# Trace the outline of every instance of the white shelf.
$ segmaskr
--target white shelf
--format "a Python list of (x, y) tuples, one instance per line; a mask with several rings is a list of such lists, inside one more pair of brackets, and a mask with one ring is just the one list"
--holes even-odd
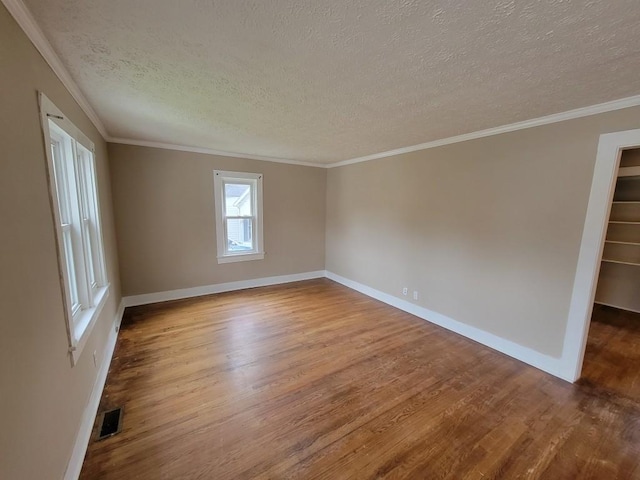
[(601, 274), (599, 278), (595, 302), (626, 310), (640, 309), (638, 290), (640, 286), (640, 165), (635, 161), (622, 164), (618, 171), (615, 194), (616, 199), (612, 202), (608, 227), (601, 259)]
[(633, 166), (631, 167), (620, 167), (618, 173), (618, 177), (623, 177), (640, 176), (640, 166)]
[(604, 262), (616, 264), (628, 265), (633, 266), (640, 266), (640, 263), (627, 262), (614, 260), (602, 258), (602, 262)]

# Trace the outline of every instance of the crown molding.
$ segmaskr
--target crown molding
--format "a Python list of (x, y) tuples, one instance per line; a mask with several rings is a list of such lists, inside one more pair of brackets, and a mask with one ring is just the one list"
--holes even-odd
[(206, 148), (192, 147), (141, 140), (110, 137), (104, 125), (58, 56), (22, 0), (1, 0), (7, 9), (67, 89), (107, 142), (215, 155), (321, 168), (334, 168), (403, 154), (516, 131), (594, 115), (636, 106), (640, 106), (640, 95), (630, 97), (523, 121), (419, 144), (331, 163), (308, 162), (282, 159), (265, 156), (222, 151)]
[(186, 146), (149, 141), (113, 137), (109, 137), (105, 140), (110, 143), (129, 145), (163, 149), (213, 155), (264, 161), (302, 166), (322, 168), (326, 168), (327, 165), (318, 163), (281, 159), (274, 157), (222, 151), (207, 148)]
[(634, 96), (568, 111), (510, 124), (455, 136), (420, 144), (355, 158), (337, 162), (326, 165), (327, 169), (354, 164), (393, 156), (462, 142), (501, 134), (555, 123), (613, 111), (631, 107), (640, 106), (640, 95)]
[(31, 13), (22, 0), (1, 0), (7, 9), (60, 80), (105, 140), (109, 136), (106, 129), (91, 105), (82, 92), (58, 56), (42, 31)]
[(118, 138), (106, 138), (107, 142), (199, 153), (258, 160), (321, 168), (334, 168), (418, 151), (516, 131), (604, 113), (632, 107), (640, 106), (640, 95), (634, 96), (554, 114), (496, 127), (415, 145), (332, 163), (320, 163), (296, 161), (263, 156), (229, 152), (197, 147), (191, 147), (138, 140)]

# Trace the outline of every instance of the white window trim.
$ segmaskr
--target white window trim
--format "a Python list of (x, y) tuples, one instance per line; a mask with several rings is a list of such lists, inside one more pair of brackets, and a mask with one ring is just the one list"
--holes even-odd
[[(258, 173), (235, 172), (218, 170), (214, 170), (214, 201), (216, 220), (217, 258), (218, 264), (264, 259), (265, 254), (264, 250), (263, 233), (263, 197), (262, 193), (263, 175)], [(256, 228), (253, 239), (255, 243), (255, 247), (253, 251), (247, 252), (228, 252), (226, 246), (225, 223), (226, 215), (224, 211), (224, 190), (223, 185), (224, 181), (234, 181), (232, 180), (242, 181), (250, 180), (255, 182), (255, 200), (254, 205), (256, 220)]]
[[(69, 283), (69, 277), (66, 266), (66, 255), (62, 242), (63, 236), (60, 218), (59, 203), (54, 173), (54, 159), (51, 152), (51, 138), (56, 136), (49, 125), (50, 121), (94, 155), (95, 149), (94, 144), (40, 91), (39, 96), (40, 113), (47, 164), (47, 173), (49, 185), (50, 201), (53, 216), (57, 249), (58, 265), (61, 280), (61, 289), (68, 342), (72, 365), (77, 363), (99, 316), (109, 296), (110, 290), (104, 258), (104, 243), (101, 239), (101, 249), (98, 253), (101, 284), (93, 290), (90, 307), (73, 315), (70, 294), (67, 287)], [(97, 176), (94, 172), (96, 198), (95, 199), (95, 209), (97, 217), (97, 234), (102, 240), (101, 221), (101, 212), (98, 195)]]

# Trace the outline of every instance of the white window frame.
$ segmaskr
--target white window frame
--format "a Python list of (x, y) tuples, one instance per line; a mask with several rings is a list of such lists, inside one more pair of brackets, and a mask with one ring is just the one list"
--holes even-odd
[[(218, 264), (244, 261), (264, 259), (263, 226), (263, 204), (262, 199), (263, 175), (258, 173), (235, 172), (218, 170), (214, 170), (214, 199), (216, 219), (217, 254)], [(252, 215), (246, 216), (230, 217), (226, 215), (224, 187), (226, 183), (234, 183), (247, 184), (251, 186), (252, 200)], [(239, 252), (229, 251), (228, 246), (226, 227), (228, 218), (250, 218), (252, 222), (252, 230), (253, 250)]]
[(101, 222), (94, 145), (41, 91), (39, 95), (41, 123), (44, 137), (51, 208), (55, 227), (58, 261), (67, 332), (72, 365), (76, 364), (99, 315), (107, 300), (110, 286), (107, 278)]

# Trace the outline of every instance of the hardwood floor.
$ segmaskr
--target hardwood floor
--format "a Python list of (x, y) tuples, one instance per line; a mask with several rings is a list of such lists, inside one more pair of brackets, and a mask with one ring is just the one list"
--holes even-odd
[[(638, 354), (640, 316), (624, 318), (597, 306), (588, 348), (584, 379), (574, 386), (480, 345), (325, 279), (321, 279), (127, 309), (99, 411), (125, 405), (122, 433), (108, 439), (90, 443), (81, 479), (362, 479), (385, 478), (428, 479), (617, 479), (640, 478), (640, 390)], [(620, 322), (630, 333), (620, 333)]]
[(583, 370), (580, 384), (586, 387), (596, 388), (605, 393), (636, 404), (640, 405), (640, 314), (595, 304), (594, 308)]

